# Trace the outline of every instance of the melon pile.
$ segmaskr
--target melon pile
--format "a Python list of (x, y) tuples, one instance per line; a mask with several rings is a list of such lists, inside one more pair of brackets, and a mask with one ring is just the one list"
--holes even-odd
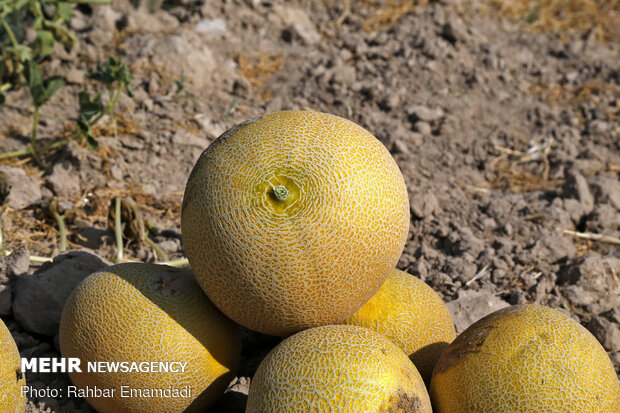
[(536, 305), (514, 306), (485, 317), (457, 337), (450, 314), (440, 296), (420, 280), (395, 268), (407, 239), (410, 221), (408, 192), (400, 170), (386, 148), (366, 130), (344, 118), (310, 111), (282, 111), (251, 119), (228, 130), (204, 151), (190, 174), (184, 195), (181, 222), (184, 246), (192, 273), (154, 264), (122, 264), (109, 267), (86, 278), (69, 297), (61, 319), (60, 346), (64, 357), (77, 357), (84, 361), (187, 361), (189, 368), (181, 374), (113, 374), (73, 373), (70, 377), (79, 388), (162, 387), (194, 387), (192, 396), (169, 398), (86, 397), (99, 412), (165, 412), (204, 411), (222, 395), (238, 366), (241, 342), (239, 325), (266, 334), (287, 337), (264, 358), (251, 381), (246, 412), (520, 412), (620, 412), (620, 386), (609, 357), (593, 336), (568, 316), (556, 310)]

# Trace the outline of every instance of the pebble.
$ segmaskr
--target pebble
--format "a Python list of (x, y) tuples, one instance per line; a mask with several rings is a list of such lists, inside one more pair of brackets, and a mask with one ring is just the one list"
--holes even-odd
[(65, 77), (65, 78), (69, 84), (75, 84), (80, 85), (84, 84), (85, 77), (86, 75), (86, 71), (75, 68), (71, 68), (66, 72)]
[(280, 17), (283, 22), (289, 29), (291, 31), (301, 39), (304, 44), (309, 45), (317, 44), (322, 40), (314, 25), (306, 13), (301, 9), (293, 7), (281, 6), (279, 5), (274, 7), (274, 12)]
[(229, 34), (227, 25), (225, 20), (221, 18), (213, 18), (215, 19), (202, 20), (197, 23), (195, 27), (196, 31), (207, 34), (213, 36), (225, 36)]
[(415, 132), (417, 132), (424, 136), (430, 136), (432, 132), (432, 130), (430, 124), (426, 122), (422, 121), (416, 121), (413, 128)]
[(418, 120), (426, 122), (431, 122), (436, 121), (444, 117), (444, 112), (441, 108), (437, 108), (433, 109), (423, 106), (419, 105), (414, 105), (407, 108), (407, 114), (415, 120)]

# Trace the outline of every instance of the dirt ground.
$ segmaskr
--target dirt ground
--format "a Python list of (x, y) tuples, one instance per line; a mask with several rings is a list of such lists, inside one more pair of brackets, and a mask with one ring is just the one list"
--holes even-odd
[[(14, 253), (0, 261), (0, 314), (13, 333), (23, 357), (58, 356), (57, 324), (63, 300), (79, 279), (115, 259), (115, 238), (108, 228), (108, 210), (116, 195), (133, 202), (146, 221), (150, 236), (171, 260), (183, 257), (179, 217), (183, 192), (190, 171), (201, 152), (224, 130), (247, 118), (282, 109), (313, 109), (349, 118), (372, 132), (393, 153), (408, 186), (412, 214), (409, 238), (398, 266), (430, 284), (448, 303), (459, 331), (489, 312), (510, 304), (538, 303), (568, 311), (599, 339), (620, 373), (620, 40), (620, 7), (616, 2), (572, 1), (558, 12), (555, 1), (378, 1), (186, 0), (149, 2), (137, 8), (126, 0), (112, 0), (112, 6), (79, 6), (71, 23), (80, 41), (71, 52), (59, 48), (45, 66), (45, 73), (63, 75), (69, 82), (41, 110), (40, 141), (47, 144), (73, 134), (80, 90), (101, 91), (100, 86), (84, 76), (109, 55), (121, 57), (133, 74), (134, 99), (122, 96), (116, 114), (117, 137), (109, 116), (94, 130), (101, 147), (93, 152), (78, 140), (41, 156), (40, 165), (27, 157), (0, 161), (12, 189), (2, 211), (3, 249)], [(0, 108), (0, 153), (26, 148), (33, 119), (27, 89), (8, 92), (6, 105)], [(239, 375), (224, 398), (210, 411), (243, 411), (247, 386), (259, 360), (279, 340), (246, 331)], [(92, 412), (82, 399), (33, 397), (27, 411)], [(66, 213), (69, 250), (76, 250), (40, 267), (35, 257), (55, 257), (59, 252), (59, 229), (48, 208), (55, 203)], [(31, 374), (25, 378), (30, 385), (63, 388), (70, 382), (66, 374)], [(126, 259), (161, 261), (148, 244), (133, 240), (125, 249)], [(69, 272), (76, 276), (71, 282), (58, 279)]]

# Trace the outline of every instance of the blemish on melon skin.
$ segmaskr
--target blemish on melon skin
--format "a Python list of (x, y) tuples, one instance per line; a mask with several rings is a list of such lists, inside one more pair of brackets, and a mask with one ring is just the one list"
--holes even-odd
[(457, 337), (443, 354), (438, 362), (432, 375), (445, 373), (448, 370), (455, 364), (464, 359), (471, 354), (477, 354), (491, 331), (497, 327), (492, 323), (506, 314), (515, 313), (521, 310), (524, 305), (514, 305), (497, 311), (482, 318), (473, 324)]
[(454, 365), (465, 358), (469, 355), (479, 353), (479, 349), (481, 348), (490, 332), (497, 327), (494, 326), (488, 326), (480, 328), (471, 328), (462, 333), (448, 348), (441, 357), (432, 375), (444, 373), (450, 369)]
[(422, 402), (420, 398), (415, 395), (410, 395), (406, 393), (400, 388), (395, 395), (396, 396), (391, 397), (389, 402), (387, 404), (387, 410), (381, 410), (387, 413), (414, 413), (422, 411)]

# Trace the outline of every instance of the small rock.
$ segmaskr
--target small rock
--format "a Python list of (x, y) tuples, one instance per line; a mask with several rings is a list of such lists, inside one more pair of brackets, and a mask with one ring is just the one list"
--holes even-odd
[(87, 20), (86, 16), (80, 12), (74, 9), (74, 12), (69, 22), (72, 29), (76, 31), (81, 31), (85, 30), (89, 27), (89, 23)]
[(436, 121), (440, 119), (444, 116), (444, 112), (441, 108), (431, 109), (427, 107), (419, 105), (414, 105), (407, 108), (407, 114), (411, 117), (414, 122), (418, 120), (426, 122), (431, 122)]
[(616, 208), (607, 203), (596, 204), (596, 205), (586, 221), (586, 230), (595, 233), (609, 233), (618, 229), (620, 229), (620, 214)]
[(9, 206), (14, 209), (21, 209), (29, 206), (40, 200), (42, 195), (40, 185), (37, 180), (31, 177), (27, 176), (25, 172), (20, 168), (0, 166), (0, 170), (4, 172), (8, 181), (11, 186), (11, 190), (8, 196), (7, 201)]
[(69, 84), (73, 84), (82, 85), (84, 82), (86, 74), (86, 71), (74, 68), (72, 68), (67, 71), (65, 78)]
[(179, 129), (172, 137), (172, 143), (179, 145), (183, 145), (196, 146), (200, 148), (206, 148), (210, 142), (207, 139), (199, 137), (184, 129)]
[(246, 97), (250, 95), (252, 91), (252, 85), (246, 78), (242, 77), (235, 80), (233, 84), (233, 95), (241, 97)]
[(135, 29), (149, 33), (170, 33), (179, 26), (179, 21), (170, 13), (160, 10), (155, 13), (150, 12), (144, 8), (139, 8), (128, 14), (127, 23), (128, 28)]
[(416, 193), (414, 188), (410, 193), (409, 197), (410, 199), (411, 211), (414, 216), (420, 219), (432, 216), (435, 211), (439, 208), (439, 202), (434, 194), (434, 190), (427, 190), (420, 193)]
[[(553, 208), (551, 211), (551, 216), (555, 219), (562, 225), (568, 226), (571, 223), (576, 225), (579, 224), (584, 216), (591, 212), (592, 208), (585, 205), (577, 199), (569, 198), (563, 199), (563, 208)], [(570, 217), (570, 221), (566, 219)], [(566, 215), (568, 213), (568, 217)]]
[(58, 333), (60, 318), (65, 301), (76, 285), (87, 276), (109, 264), (105, 262), (94, 254), (83, 251), (74, 251), (59, 255), (50, 263), (44, 265), (32, 275), (26, 275), (18, 277), (15, 287), (13, 305), (13, 313), (15, 318), (22, 326), (26, 330), (33, 333), (53, 336)]
[(15, 249), (9, 256), (0, 258), (0, 284), (6, 283), (12, 278), (28, 273), (30, 263), (29, 258), (30, 257), (28, 249), (23, 245)]
[(310, 45), (317, 44), (322, 40), (314, 25), (305, 12), (301, 9), (292, 7), (280, 6), (279, 5), (274, 7), (275, 12), (292, 33), (296, 34), (305, 44)]
[(457, 299), (446, 304), (452, 315), (455, 325), (457, 334), (463, 331), (472, 324), (481, 318), (493, 312), (509, 306), (509, 304), (500, 298), (488, 293), (470, 290), (460, 290)]
[(201, 129), (201, 130), (205, 132), (207, 138), (211, 139), (215, 139), (225, 132), (227, 128), (225, 124), (209, 117), (203, 114), (197, 114), (195, 119)]
[(52, 173), (46, 180), (46, 182), (57, 196), (70, 198), (79, 194), (80, 192), (80, 182), (78, 174), (74, 172), (72, 166), (66, 162), (59, 162), (54, 165)]
[(597, 203), (601, 203), (610, 202), (616, 209), (620, 210), (620, 182), (618, 179), (605, 176), (599, 175), (590, 182), (594, 197)]
[(594, 206), (594, 199), (592, 195), (587, 181), (585, 177), (579, 173), (575, 173), (570, 175), (567, 181), (566, 185), (564, 189), (567, 195), (572, 195), (576, 197), (584, 206), (585, 213), (587, 214), (591, 212)]
[(227, 25), (225, 20), (221, 18), (216, 18), (208, 20), (202, 20), (197, 23), (195, 27), (197, 32), (205, 33), (212, 36), (225, 36), (229, 33)]
[(589, 134), (602, 135), (609, 132), (610, 127), (608, 123), (604, 121), (596, 119), (588, 123), (588, 130)]
[(407, 146), (407, 144), (401, 140), (395, 140), (393, 143), (392, 149), (393, 153), (398, 154), (396, 153), (406, 154), (410, 154), (411, 152)]
[(178, 240), (165, 240), (158, 243), (156, 244), (163, 250), (169, 252), (174, 252), (178, 251), (180, 246)]
[(443, 25), (441, 30), (440, 35), (449, 42), (453, 44), (458, 41), (462, 42), (466, 39), (467, 33), (466, 28), (462, 20), (457, 18), (454, 18), (447, 22)]
[(417, 121), (414, 125), (413, 130), (417, 132), (424, 136), (430, 136), (432, 132), (432, 130), (430, 124), (426, 122), (421, 121)]
[(92, 30), (89, 36), (89, 40), (96, 46), (107, 46), (113, 39), (116, 27), (116, 23), (122, 15), (111, 7), (95, 7), (92, 18), (93, 25), (92, 26)]

